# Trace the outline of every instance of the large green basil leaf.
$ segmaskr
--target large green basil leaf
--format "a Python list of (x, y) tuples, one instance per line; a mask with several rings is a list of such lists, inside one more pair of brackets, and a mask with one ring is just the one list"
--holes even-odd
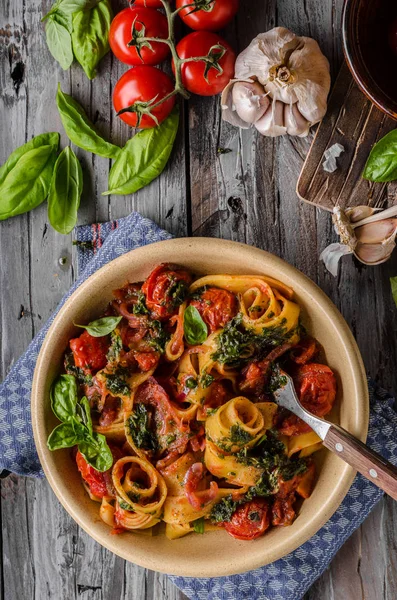
[(395, 129), (382, 138), (372, 149), (364, 170), (363, 177), (368, 180), (376, 182), (388, 182), (397, 180), (397, 129)]
[(87, 429), (90, 435), (93, 435), (93, 430), (91, 412), (90, 405), (88, 400), (86, 396), (82, 397), (77, 406), (80, 411), (81, 409), (81, 415), (82, 421), (84, 425)]
[(64, 70), (69, 69), (73, 61), (73, 54), (71, 32), (71, 25), (70, 18), (62, 13), (55, 12), (49, 16), (46, 25), (46, 39), (48, 47), (52, 55)]
[(208, 335), (208, 331), (207, 326), (203, 320), (198, 310), (194, 306), (190, 305), (186, 309), (184, 313), (184, 333), (186, 341), (191, 345), (201, 344), (207, 339)]
[(79, 430), (75, 428), (74, 423), (62, 423), (53, 430), (48, 438), (47, 443), (48, 448), (52, 451), (59, 449), (72, 447), (79, 443), (80, 437)]
[(62, 92), (59, 85), (56, 99), (57, 105), (64, 129), (68, 137), (75, 145), (83, 149), (98, 155), (109, 158), (116, 158), (121, 151), (120, 147), (114, 145), (103, 139), (89, 119), (80, 104), (74, 100), (72, 96)]
[(91, 436), (87, 437), (86, 440), (79, 443), (78, 448), (81, 453), (89, 464), (98, 471), (103, 472), (111, 468), (113, 461), (113, 456), (108, 444), (105, 436), (94, 432)]
[(0, 185), (2, 185), (6, 177), (15, 166), (23, 155), (27, 152), (35, 148), (46, 145), (50, 145), (54, 146), (54, 150), (57, 151), (59, 143), (59, 133), (55, 132), (41, 134), (33, 138), (28, 142), (14, 150), (7, 160), (0, 168)]
[(77, 220), (77, 213), (80, 203), (83, 186), (83, 175), (81, 166), (76, 156), (70, 147), (66, 147), (61, 153), (56, 161), (48, 197), (48, 214), (49, 220), (53, 228), (60, 233), (65, 234), (70, 233), (76, 224)]
[(83, 325), (75, 324), (75, 326), (86, 329), (89, 334), (94, 337), (102, 337), (107, 335), (111, 333), (116, 327), (120, 322), (123, 316), (110, 316), (108, 317), (104, 317), (97, 320), (91, 322), (87, 325)]
[(111, 5), (109, 0), (101, 0), (95, 7), (88, 10), (80, 11), (74, 14), (73, 19), (72, 44), (74, 55), (77, 60), (83, 68), (88, 78), (93, 79), (96, 75), (96, 68), (99, 62), (106, 54), (110, 48), (108, 39), (110, 26), (113, 16)]
[(56, 417), (61, 421), (65, 423), (71, 422), (75, 419), (76, 413), (76, 407), (78, 399), (76, 378), (72, 375), (63, 374), (58, 377), (52, 385), (50, 393), (51, 405), (53, 411)]
[(103, 195), (115, 194), (120, 196), (134, 193), (148, 184), (161, 174), (170, 156), (178, 128), (179, 116), (178, 111), (174, 110), (168, 118), (157, 127), (140, 131), (129, 141), (121, 151), (110, 171), (108, 184), (109, 188)]
[(56, 158), (56, 151), (54, 146), (50, 145), (45, 145), (30, 150), (23, 154), (15, 165), (6, 176), (3, 182), (0, 186), (0, 220), (4, 220), (10, 217), (24, 213), (33, 209), (42, 203), (47, 197), (51, 181), (53, 169)]

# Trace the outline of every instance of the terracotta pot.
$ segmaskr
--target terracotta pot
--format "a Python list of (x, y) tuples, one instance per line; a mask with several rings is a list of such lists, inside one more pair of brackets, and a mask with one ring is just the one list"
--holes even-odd
[(397, 120), (397, 56), (393, 53), (389, 44), (389, 34), (391, 25), (397, 18), (397, 5), (395, 0), (345, 0), (342, 19), (343, 44), (345, 57), (348, 65), (356, 82), (367, 97), (381, 110), (393, 118)]
[(197, 274), (266, 274), (280, 280), (294, 288), (297, 300), (302, 308), (304, 325), (324, 345), (326, 362), (336, 372), (338, 383), (338, 395), (333, 418), (362, 440), (366, 439), (368, 423), (368, 398), (366, 377), (359, 351), (347, 324), (327, 296), (308, 278), (282, 260), (266, 252), (238, 243), (209, 238), (190, 238), (165, 241), (135, 250), (120, 257), (102, 268), (83, 283), (63, 306), (49, 329), (38, 358), (32, 389), (32, 415), (34, 435), (41, 462), (50, 485), (65, 508), (83, 529), (104, 546), (125, 559), (150, 569), (184, 576), (205, 577), (221, 576), (254, 569), (283, 557), (313, 536), (337, 509), (352, 483), (354, 471), (338, 457), (323, 449), (316, 458), (318, 465), (318, 479), (311, 497), (303, 502), (293, 526), (270, 529), (263, 537), (252, 542), (237, 541), (222, 530), (199, 535), (192, 534), (171, 542), (163, 534), (151, 537), (129, 533), (111, 536), (110, 529), (99, 518), (99, 504), (90, 500), (81, 483), (80, 477), (69, 450), (50, 452), (46, 445), (47, 437), (57, 422), (50, 408), (49, 389), (61, 368), (62, 356), (68, 342), (78, 331), (72, 322), (85, 323), (98, 317), (112, 297), (112, 291), (130, 281), (142, 281), (157, 264), (164, 262), (178, 263), (185, 266)]

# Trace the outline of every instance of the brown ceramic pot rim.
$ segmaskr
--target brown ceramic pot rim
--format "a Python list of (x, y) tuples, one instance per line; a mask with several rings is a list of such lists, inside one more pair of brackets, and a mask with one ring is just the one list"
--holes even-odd
[[(169, 574), (192, 577), (216, 577), (239, 573), (258, 568), (290, 553), (309, 539), (322, 527), (337, 509), (351, 486), (355, 473), (352, 468), (335, 456), (337, 468), (323, 504), (298, 525), (288, 528), (288, 535), (280, 544), (276, 531), (268, 544), (265, 536), (253, 542), (239, 542), (230, 538), (223, 531), (207, 533), (202, 536), (188, 536), (172, 542), (160, 540), (157, 555), (155, 537), (148, 542), (141, 536), (130, 535), (134, 538), (128, 543), (119, 543), (118, 536), (112, 536), (103, 530), (103, 523), (88, 516), (80, 505), (71, 496), (72, 492), (56, 468), (57, 464), (46, 446), (47, 433), (45, 417), (50, 407), (44, 393), (48, 376), (48, 364), (58, 343), (58, 333), (63, 324), (70, 321), (70, 312), (89, 295), (94, 282), (104, 281), (120, 269), (141, 261), (147, 262), (150, 255), (150, 268), (162, 262), (179, 262), (189, 267), (189, 262), (201, 260), (201, 255), (205, 254), (205, 260), (211, 261), (214, 255), (219, 262), (225, 255), (229, 261), (235, 260), (234, 273), (238, 267), (242, 273), (252, 258), (253, 263), (262, 265), (257, 272), (264, 274), (268, 273), (293, 286), (296, 292), (300, 290), (308, 296), (319, 321), (323, 319), (333, 328), (334, 342), (345, 355), (352, 393), (345, 401), (352, 403), (355, 424), (353, 433), (362, 440), (366, 439), (369, 417), (368, 392), (365, 371), (357, 345), (344, 319), (333, 304), (320, 288), (304, 275), (281, 259), (269, 253), (240, 243), (211, 238), (184, 238), (159, 242), (128, 252), (104, 266), (82, 283), (59, 311), (48, 331), (39, 354), (33, 380), (31, 409), (34, 437), (40, 460), (47, 479), (59, 500), (77, 523), (98, 542), (119, 556), (143, 567)], [(226, 535), (225, 544), (237, 549), (232, 561), (218, 551), (213, 561), (206, 558), (205, 549), (215, 546), (220, 535)], [(178, 560), (174, 557), (179, 551)]]

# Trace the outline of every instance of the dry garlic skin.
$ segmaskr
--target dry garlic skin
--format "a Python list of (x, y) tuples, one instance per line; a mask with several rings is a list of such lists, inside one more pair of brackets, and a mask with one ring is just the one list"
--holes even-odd
[[(327, 98), (330, 88), (329, 62), (321, 51), (316, 41), (310, 38), (297, 36), (286, 28), (278, 27), (265, 33), (258, 35), (238, 57), (236, 63), (234, 81), (240, 82), (249, 80), (254, 84), (261, 84), (267, 94), (273, 109), (273, 115), (280, 112), (280, 108), (273, 104), (280, 102), (289, 107), (289, 113), (285, 108), (283, 123), (273, 122), (275, 128), (270, 125), (270, 133), (266, 133), (269, 128), (268, 119), (264, 119), (265, 127), (256, 127), (266, 135), (284, 135), (281, 132), (302, 136), (307, 135), (310, 126), (321, 120), (327, 110)], [(231, 101), (225, 93), (224, 119), (230, 122), (234, 120), (232, 113), (236, 111), (236, 106), (231, 107)], [(239, 120), (246, 126), (259, 121), (247, 120), (242, 112), (238, 114)], [(234, 96), (234, 87), (238, 84), (234, 83), (232, 96)], [(277, 130), (281, 133), (275, 134)]]

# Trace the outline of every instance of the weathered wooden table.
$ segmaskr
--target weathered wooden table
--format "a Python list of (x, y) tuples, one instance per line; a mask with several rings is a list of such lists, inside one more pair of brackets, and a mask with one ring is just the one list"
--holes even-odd
[[(333, 238), (330, 216), (298, 201), (294, 187), (311, 140), (287, 137), (275, 140), (261, 137), (251, 130), (241, 132), (220, 121), (219, 98), (193, 98), (184, 105), (177, 144), (170, 163), (161, 178), (132, 197), (102, 197), (100, 192), (106, 189), (109, 161), (76, 149), (84, 169), (85, 186), (79, 222), (85, 223), (115, 219), (136, 209), (177, 236), (195, 235), (214, 236), (246, 242), (281, 256), (317, 282), (341, 310), (358, 341), (368, 373), (378, 378), (386, 388), (397, 390), (396, 349), (397, 312), (392, 304), (388, 278), (397, 273), (395, 258), (379, 268), (365, 268), (346, 257), (337, 280), (331, 277), (318, 260), (319, 253)], [(124, 562), (89, 538), (63, 510), (46, 482), (10, 476), (1, 482), (1, 587), (7, 600), (60, 600), (179, 599), (184, 597), (165, 577)], [(0, 92), (1, 120), (0, 159), (2, 163), (11, 151), (41, 131), (62, 130), (54, 100), (57, 82), (83, 104), (101, 131), (118, 143), (124, 143), (131, 133), (114, 115), (111, 104), (112, 86), (126, 67), (108, 55), (101, 65), (99, 76), (91, 84), (79, 68), (64, 73), (54, 62), (47, 49), (40, 17), (49, 9), (49, 0), (2, 0), (0, 8), (0, 37), (1, 69)], [(48, 224), (45, 204), (31, 213), (0, 223), (0, 258), (1, 378), (5, 374), (49, 316), (75, 277), (75, 253), (70, 236), (57, 235)], [(333, 560), (332, 564), (307, 595), (305, 600), (394, 600), (397, 596), (397, 511), (391, 499), (384, 499)], [(243, 49), (255, 35), (278, 24), (317, 39), (331, 63), (334, 77), (342, 60), (340, 20), (342, 0), (242, 0), (240, 14), (226, 36), (237, 49)], [(219, 148), (229, 148), (229, 153), (219, 153)]]

